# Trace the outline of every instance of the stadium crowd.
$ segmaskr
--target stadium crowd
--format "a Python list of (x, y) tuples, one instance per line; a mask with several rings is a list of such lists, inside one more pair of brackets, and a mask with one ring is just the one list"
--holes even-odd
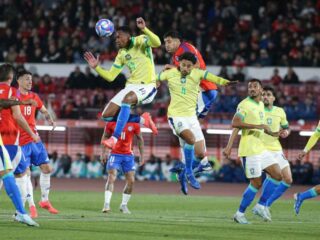
[[(130, 1), (118, 0), (76, 0), (68, 1), (64, 0), (54, 1), (26, 0), (20, 1), (11, 0), (0, 2), (0, 21), (6, 21), (0, 32), (0, 61), (23, 63), (29, 62), (50, 63), (84, 63), (82, 55), (85, 49), (100, 53), (101, 60), (112, 60), (117, 52), (113, 41), (109, 38), (98, 38), (94, 29), (96, 21), (101, 18), (109, 18), (115, 23), (116, 27), (126, 24), (136, 33), (135, 18), (141, 16), (148, 20), (148, 25), (160, 36), (170, 29), (175, 29), (181, 32), (183, 37), (194, 44), (202, 53), (207, 64), (226, 66), (232, 65), (240, 67), (249, 66), (320, 66), (320, 0), (290, 0), (286, 1), (258, 0), (222, 0), (212, 1), (206, 0), (192, 1), (182, 0), (178, 1), (134, 0)], [(155, 51), (155, 63), (160, 64), (168, 63), (169, 57), (163, 46)]]

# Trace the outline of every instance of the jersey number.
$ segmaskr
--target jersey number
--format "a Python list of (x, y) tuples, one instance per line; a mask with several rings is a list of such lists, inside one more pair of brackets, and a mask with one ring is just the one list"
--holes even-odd
[(31, 106), (25, 106), (24, 109), (24, 115), (27, 116), (29, 115), (30, 116), (32, 111)]
[(181, 89), (181, 94), (185, 94), (184, 95), (186, 94), (186, 89), (187, 88), (183, 87)]

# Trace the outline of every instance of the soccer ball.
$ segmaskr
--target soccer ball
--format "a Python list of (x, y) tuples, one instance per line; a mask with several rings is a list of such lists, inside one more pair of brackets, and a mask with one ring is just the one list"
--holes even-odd
[(108, 37), (112, 35), (114, 31), (114, 26), (113, 22), (108, 19), (101, 19), (96, 23), (95, 28), (96, 32), (99, 37)]

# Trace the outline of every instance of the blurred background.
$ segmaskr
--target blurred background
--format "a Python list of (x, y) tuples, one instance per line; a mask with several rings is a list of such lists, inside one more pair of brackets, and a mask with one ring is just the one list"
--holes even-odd
[[(242, 82), (234, 88), (220, 89), (218, 100), (213, 106), (207, 118), (202, 122), (207, 144), (209, 159), (214, 162), (214, 171), (201, 176), (200, 181), (244, 182), (245, 178), (238, 158), (235, 143), (231, 161), (222, 161), (222, 149), (226, 144), (229, 136), (227, 131), (216, 133), (216, 129), (223, 130), (230, 130), (230, 123), (237, 105), (246, 95), (246, 81), (253, 77), (261, 79), (267, 85), (273, 85), (277, 92), (277, 104), (285, 109), (292, 129), (292, 135), (283, 141), (284, 151), (287, 157), (291, 161), (294, 181), (303, 184), (320, 183), (320, 152), (317, 146), (303, 162), (296, 161), (296, 156), (303, 148), (308, 138), (318, 122), (320, 110), (320, 14), (320, 0), (289, 0), (285, 1), (267, 0), (188, 0), (175, 1), (135, 0), (130, 1), (118, 0), (15, 0), (2, 0), (0, 4), (0, 62), (11, 62), (18, 68), (25, 68), (33, 73), (33, 91), (37, 92), (57, 121), (60, 131), (39, 130), (40, 134), (47, 147), (57, 177), (101, 178), (105, 175), (103, 166), (99, 163), (100, 141), (104, 124), (99, 117), (106, 103), (124, 86), (128, 72), (119, 75), (114, 83), (107, 83), (87, 67), (82, 56), (85, 50), (89, 50), (99, 55), (104, 67), (109, 68), (117, 53), (113, 38), (100, 38), (96, 35), (94, 27), (98, 19), (107, 18), (113, 21), (116, 26), (128, 25), (135, 34), (139, 34), (135, 21), (136, 17), (142, 16), (146, 19), (148, 27), (162, 39), (164, 33), (170, 30), (178, 30), (185, 40), (192, 43), (201, 51), (210, 72), (231, 80), (238, 80)], [(137, 173), (137, 180), (154, 180), (175, 181), (175, 176), (168, 171), (180, 158), (179, 144), (167, 125), (166, 112), (170, 98), (166, 85), (161, 85), (154, 103), (133, 109), (137, 114), (149, 110), (161, 130), (156, 138), (144, 129), (145, 147), (145, 159), (149, 160)], [(154, 52), (157, 73), (163, 69), (163, 65), (171, 61), (163, 45)], [(46, 124), (39, 114), (38, 118), (40, 127)]]

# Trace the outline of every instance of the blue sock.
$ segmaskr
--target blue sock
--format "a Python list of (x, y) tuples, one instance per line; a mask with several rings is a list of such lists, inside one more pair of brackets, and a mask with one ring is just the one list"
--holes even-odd
[[(140, 115), (132, 114), (131, 113), (127, 122), (138, 123), (140, 123)], [(118, 115), (117, 115), (113, 117), (101, 117), (102, 120), (106, 122), (116, 122), (118, 117)]]
[(274, 193), (275, 189), (279, 186), (279, 181), (277, 181), (274, 179), (270, 177), (267, 177), (263, 184), (263, 190), (260, 198), (258, 203), (264, 206), (266, 206), (266, 203), (270, 196)]
[(26, 212), (23, 206), (21, 195), (15, 180), (14, 176), (12, 172), (10, 172), (2, 177), (3, 181), (4, 187), (8, 196), (9, 196), (17, 211), (22, 214), (26, 214)]
[(195, 156), (193, 159), (192, 165), (192, 169), (194, 169), (198, 167), (200, 163), (200, 162)]
[(258, 191), (255, 187), (250, 184), (249, 185), (245, 191), (244, 191), (242, 200), (240, 204), (239, 211), (239, 212), (244, 213), (246, 209), (251, 203), (254, 199), (256, 194)]
[(267, 200), (266, 206), (270, 207), (273, 203), (275, 201), (283, 195), (286, 190), (290, 187), (290, 185), (282, 181), (281, 181), (279, 185), (275, 190), (271, 196)]
[(304, 192), (300, 193), (300, 199), (303, 200), (316, 197), (317, 195), (318, 197), (318, 194), (315, 189), (316, 188), (312, 188)]
[(128, 104), (123, 103), (121, 106), (121, 108), (118, 116), (116, 126), (113, 135), (114, 137), (119, 138), (125, 126), (128, 121), (130, 113), (130, 107), (132, 107)]
[(194, 155), (194, 145), (190, 145), (186, 143), (183, 150), (184, 150), (185, 158), (186, 172), (188, 173), (192, 173), (192, 167)]

